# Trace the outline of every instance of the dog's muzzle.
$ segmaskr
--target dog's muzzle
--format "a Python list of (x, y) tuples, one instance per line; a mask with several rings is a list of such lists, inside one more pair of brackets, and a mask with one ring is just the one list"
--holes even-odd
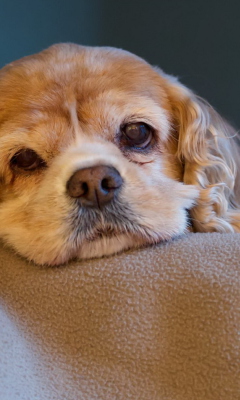
[(114, 167), (110, 166), (102, 165), (92, 167), (78, 170), (71, 176), (71, 177), (67, 183), (67, 192), (69, 196), (73, 198), (77, 198), (80, 202), (82, 206), (86, 207), (97, 208), (101, 209), (102, 207), (111, 202), (119, 191), (123, 184), (123, 180), (120, 174)]

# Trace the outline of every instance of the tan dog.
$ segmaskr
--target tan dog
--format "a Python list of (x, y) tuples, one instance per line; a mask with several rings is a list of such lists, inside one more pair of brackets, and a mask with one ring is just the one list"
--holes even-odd
[(38, 263), (51, 265), (63, 263), (74, 257), (85, 258), (107, 255), (126, 249), (165, 240), (185, 232), (190, 224), (187, 210), (191, 208), (191, 223), (196, 231), (240, 232), (239, 187), (239, 167), (236, 145), (232, 146), (235, 133), (210, 106), (173, 78), (154, 68), (141, 59), (125, 51), (109, 48), (92, 48), (69, 44), (54, 45), (39, 54), (24, 58), (3, 68), (0, 74), (0, 236), (21, 254)]

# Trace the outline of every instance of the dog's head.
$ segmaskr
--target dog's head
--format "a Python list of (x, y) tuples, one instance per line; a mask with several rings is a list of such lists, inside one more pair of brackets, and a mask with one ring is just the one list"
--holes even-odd
[(205, 137), (207, 114), (192, 93), (174, 79), (164, 74), (141, 59), (127, 52), (110, 48), (92, 48), (69, 44), (54, 45), (39, 54), (22, 59), (3, 68), (0, 74), (0, 235), (20, 253), (38, 263), (59, 264), (75, 257), (86, 258), (110, 254), (132, 247), (168, 239), (185, 231), (188, 223), (187, 210), (192, 207), (199, 191), (192, 184), (197, 184), (196, 179), (189, 179), (193, 172), (206, 159)]

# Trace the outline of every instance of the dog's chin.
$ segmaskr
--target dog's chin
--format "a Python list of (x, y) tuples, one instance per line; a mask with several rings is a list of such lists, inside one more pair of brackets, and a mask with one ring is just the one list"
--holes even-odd
[(61, 254), (48, 265), (57, 265), (62, 264), (72, 259), (79, 259), (83, 260), (85, 259), (100, 258), (114, 255), (130, 249), (139, 248), (148, 245), (152, 245), (170, 239), (172, 235), (157, 235), (156, 233), (145, 231), (141, 228), (140, 228), (139, 232), (126, 232), (126, 230), (122, 230), (107, 227), (106, 229), (99, 229), (90, 234), (87, 238), (83, 240), (76, 250), (74, 256), (66, 253)]
[(97, 234), (93, 240), (86, 240), (78, 252), (77, 257), (83, 259), (98, 258), (106, 256), (110, 256), (131, 248), (141, 246), (144, 242), (142, 238), (130, 235), (125, 233), (111, 234), (107, 231), (105, 235), (104, 233)]
[(110, 256), (130, 249), (139, 248), (148, 245), (155, 244), (161, 241), (169, 239), (169, 237), (165, 237), (153, 235), (146, 234), (126, 233), (121, 232), (117, 233), (113, 231), (108, 230), (105, 232), (98, 232), (93, 236), (92, 240), (90, 239), (86, 240), (82, 245), (78, 251), (76, 257), (82, 259), (100, 258), (106, 256)]

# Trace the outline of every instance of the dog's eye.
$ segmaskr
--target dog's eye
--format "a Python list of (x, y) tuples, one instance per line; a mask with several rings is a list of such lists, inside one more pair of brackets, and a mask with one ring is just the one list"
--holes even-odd
[(123, 135), (123, 139), (126, 145), (133, 147), (144, 149), (145, 148), (150, 144), (152, 137), (152, 130), (147, 124), (140, 122), (136, 122), (138, 123), (131, 123), (124, 125), (121, 129), (121, 131)]
[(12, 158), (10, 162), (12, 168), (15, 169), (20, 169), (26, 171), (32, 171), (42, 167), (46, 166), (46, 164), (42, 158), (33, 150), (31, 149), (26, 148), (18, 151)]

